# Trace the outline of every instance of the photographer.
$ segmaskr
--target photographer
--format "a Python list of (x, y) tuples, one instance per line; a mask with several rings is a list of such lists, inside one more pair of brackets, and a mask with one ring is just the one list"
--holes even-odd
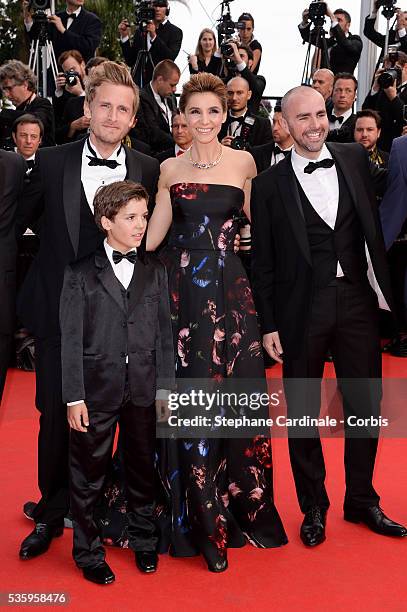
[(386, 56), (384, 60), (384, 67), (376, 71), (373, 87), (363, 103), (362, 108), (375, 110), (380, 113), (382, 121), (382, 128), (380, 137), (378, 141), (379, 147), (385, 151), (389, 152), (394, 138), (401, 136), (404, 123), (404, 107), (407, 103), (407, 55), (399, 50)]
[(354, 141), (354, 129), (356, 116), (353, 112), (353, 105), (356, 99), (356, 95), (358, 83), (356, 78), (351, 73), (338, 73), (335, 78), (333, 89), (332, 98), (333, 107), (332, 112), (328, 117), (329, 121), (329, 131), (327, 139), (328, 142), (340, 142), (345, 143)]
[[(395, 10), (396, 18), (395, 22), (389, 32), (388, 46), (397, 46), (399, 50), (407, 53), (407, 12), (399, 9)], [(376, 45), (381, 48), (379, 63), (382, 61), (384, 52), (385, 42), (385, 35), (378, 32), (375, 27), (379, 8), (386, 3), (382, 0), (376, 0), (371, 14), (366, 17), (363, 34)]]
[(248, 106), (252, 93), (246, 80), (240, 76), (236, 76), (229, 80), (227, 84), (228, 106), (228, 114), (226, 120), (223, 124), (219, 136), (222, 144), (237, 149), (242, 149), (246, 150), (250, 146), (261, 145), (273, 140), (270, 120), (266, 118), (251, 115)]
[[(75, 49), (80, 52), (86, 62), (95, 55), (95, 52), (100, 43), (102, 30), (102, 25), (100, 20), (95, 14), (88, 11), (83, 8), (85, 0), (67, 0), (66, 5), (66, 9), (48, 17), (48, 33), (49, 39), (53, 44), (55, 55), (57, 58), (65, 51)], [(38, 34), (37, 25), (35, 21), (36, 9), (36, 4), (35, 0), (28, 1), (24, 0), (23, 5), (25, 29), (28, 33), (30, 40), (36, 39)]]
[(379, 149), (377, 143), (381, 133), (381, 117), (376, 111), (369, 109), (357, 111), (354, 132), (354, 141), (363, 145), (369, 155), (370, 161), (380, 168), (386, 168), (388, 163), (389, 154)]
[(31, 114), (37, 117), (41, 120), (44, 127), (44, 135), (42, 141), (42, 146), (51, 146), (55, 145), (55, 137), (54, 114), (53, 108), (51, 104), (48, 100), (37, 95), (36, 90), (37, 81), (36, 76), (30, 68), (18, 60), (9, 60), (0, 67), (0, 87), (9, 100), (13, 103), (16, 109), (5, 109), (0, 114), (1, 121), (9, 126), (8, 131), (11, 139), (11, 129), (12, 125), (17, 118), (27, 113)]
[(171, 23), (167, 18), (170, 10), (168, 0), (152, 0), (145, 3), (154, 10), (154, 19), (150, 21), (146, 24), (145, 28), (138, 26), (134, 34), (131, 45), (130, 42), (130, 25), (128, 20), (123, 20), (119, 25), (119, 31), (121, 39), (121, 47), (125, 61), (131, 68), (135, 65), (140, 51), (147, 50), (150, 52), (152, 61), (154, 66), (148, 61), (144, 78), (146, 83), (152, 79), (153, 69), (160, 62), (166, 59), (174, 61), (178, 55), (182, 43), (183, 33), (181, 29)]
[(57, 74), (56, 85), (56, 89), (53, 98), (53, 103), (56, 126), (56, 140), (58, 144), (65, 142), (64, 138), (66, 134), (66, 125), (63, 117), (68, 103), (71, 99), (84, 96), (85, 70), (85, 63), (81, 54), (75, 50), (63, 52), (58, 59), (58, 64), (62, 70)]
[[(350, 33), (351, 18), (349, 13), (342, 9), (338, 9), (332, 12), (326, 4), (326, 15), (331, 19), (330, 31), (330, 35), (326, 42), (329, 53), (329, 66), (325, 65), (325, 59), (322, 55), (321, 64), (316, 67), (323, 68), (330, 68), (334, 74), (341, 72), (345, 72), (353, 74), (361, 55), (363, 44), (361, 39), (358, 35), (354, 35)], [(316, 38), (317, 28), (311, 30), (312, 22), (309, 18), (309, 7), (303, 11), (302, 17), (302, 21), (299, 25), (299, 30), (304, 43), (316, 44)], [(318, 45), (320, 49), (320, 43)]]
[(221, 55), (224, 61), (224, 67), (223, 80), (229, 81), (232, 76), (239, 76), (243, 78), (248, 82), (250, 91), (252, 92), (249, 104), (249, 111), (257, 115), (260, 106), (261, 100), (266, 84), (266, 80), (263, 76), (254, 74), (251, 70), (253, 59), (253, 54), (250, 48), (241, 43), (238, 44), (231, 39), (221, 44), (220, 51)]
[(254, 37), (254, 19), (250, 13), (244, 12), (238, 19), (238, 23), (244, 25), (244, 28), (238, 28), (239, 38), (240, 42), (250, 48), (253, 54), (253, 61), (251, 67), (250, 66), (251, 71), (257, 74), (260, 66), (262, 51), (262, 46)]

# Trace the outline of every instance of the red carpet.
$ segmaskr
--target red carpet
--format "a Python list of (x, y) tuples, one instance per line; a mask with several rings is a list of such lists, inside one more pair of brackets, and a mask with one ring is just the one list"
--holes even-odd
[[(75, 611), (94, 609), (99, 612), (144, 610), (150, 612), (219, 611), (253, 609), (257, 612), (294, 610), (319, 612), (337, 610), (365, 611), (373, 612), (385, 609), (395, 612), (407, 610), (406, 593), (407, 539), (396, 540), (375, 535), (362, 526), (345, 523), (340, 515), (344, 488), (342, 439), (324, 440), (328, 476), (327, 487), (331, 499), (326, 542), (315, 550), (305, 549), (297, 536), (301, 519), (295, 495), (285, 439), (274, 440), (275, 496), (290, 542), (282, 549), (258, 550), (248, 545), (242, 549), (229, 551), (229, 571), (216, 576), (207, 571), (201, 558), (177, 559), (161, 556), (158, 574), (143, 577), (135, 567), (130, 550), (108, 549), (108, 560), (116, 574), (116, 584), (104, 588), (85, 582), (71, 560), (71, 532), (66, 530), (64, 536), (54, 541), (49, 552), (40, 558), (25, 562), (18, 560), (19, 543), (31, 529), (32, 524), (23, 517), (21, 510), (24, 501), (36, 498), (36, 438), (38, 427), (37, 413), (33, 406), (34, 378), (32, 374), (10, 371), (0, 415), (0, 463), (2, 467), (1, 539), (0, 592), (67, 592), (71, 598), (68, 608)], [(381, 494), (384, 509), (394, 519), (407, 523), (407, 456), (405, 440), (385, 439), (380, 445), (374, 484)], [(388, 377), (406, 376), (407, 361), (385, 356), (384, 371)], [(271, 369), (272, 376), (279, 376), (279, 370)]]

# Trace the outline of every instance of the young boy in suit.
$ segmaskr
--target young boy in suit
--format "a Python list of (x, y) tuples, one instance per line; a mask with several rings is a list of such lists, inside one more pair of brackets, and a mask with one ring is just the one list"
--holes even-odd
[(120, 423), (121, 446), (128, 494), (128, 528), (129, 546), (135, 553), (136, 564), (143, 573), (155, 572), (157, 565), (156, 543), (157, 539), (153, 516), (155, 493), (154, 487), (155, 403), (157, 380), (162, 388), (170, 389), (174, 375), (174, 359), (167, 282), (165, 269), (158, 261), (145, 254), (143, 238), (147, 227), (147, 193), (142, 185), (123, 180), (103, 187), (97, 192), (94, 202), (95, 221), (106, 234), (105, 241), (96, 253), (66, 267), (60, 305), (60, 318), (62, 334), (62, 376), (63, 398), (67, 405), (68, 422), (71, 428), (70, 452), (71, 508), (74, 524), (73, 557), (85, 578), (99, 584), (111, 584), (116, 578), (105, 560), (105, 554), (94, 518), (95, 506), (101, 493), (107, 468), (111, 458), (116, 425)]

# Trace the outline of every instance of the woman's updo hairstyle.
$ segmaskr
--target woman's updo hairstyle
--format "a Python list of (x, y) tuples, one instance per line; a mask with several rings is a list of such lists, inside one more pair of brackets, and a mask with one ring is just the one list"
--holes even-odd
[(191, 76), (190, 80), (183, 85), (182, 92), (179, 102), (179, 107), (181, 112), (184, 113), (190, 97), (194, 94), (199, 93), (213, 93), (219, 100), (221, 104), (223, 112), (227, 112), (227, 89), (224, 83), (219, 77), (207, 72), (201, 72)]

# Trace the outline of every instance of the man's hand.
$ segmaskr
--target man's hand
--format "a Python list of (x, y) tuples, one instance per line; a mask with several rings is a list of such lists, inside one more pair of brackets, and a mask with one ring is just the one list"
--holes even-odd
[(242, 59), (241, 59), (237, 45), (235, 42), (231, 42), (229, 43), (228, 43), (233, 50), (233, 55), (231, 59), (232, 59), (235, 64), (239, 64), (242, 63)]
[(221, 144), (225, 146), (231, 147), (231, 144), (235, 137), (230, 135), (229, 136), (225, 136), (221, 141)]
[(276, 361), (281, 364), (283, 363), (282, 354), (283, 356), (283, 350), (280, 342), (279, 335), (278, 331), (269, 333), (263, 335), (263, 345), (270, 357)]
[(402, 132), (402, 136), (403, 136), (407, 135), (407, 126), (406, 124), (403, 128)]
[(52, 15), (48, 17), (48, 21), (54, 25), (58, 31), (62, 34), (67, 30), (64, 26), (60, 17), (56, 15)]
[(302, 23), (304, 26), (308, 25), (309, 19), (309, 8), (307, 7), (302, 13)]
[(60, 90), (64, 90), (66, 83), (66, 79), (63, 73), (58, 73), (57, 77), (56, 78), (56, 89), (62, 91)]
[(152, 21), (148, 23), (146, 29), (147, 32), (150, 33), (150, 37), (152, 41), (154, 40), (157, 34), (157, 29), (155, 23)]
[(71, 428), (77, 431), (86, 433), (89, 425), (88, 411), (85, 403), (83, 401), (82, 403), (67, 407), (67, 414), (68, 422)]
[(394, 100), (397, 96), (397, 87), (396, 80), (395, 80), (392, 86), (390, 86), (384, 89), (384, 91), (386, 95), (390, 101)]
[(71, 123), (69, 128), (68, 135), (71, 139), (75, 133), (75, 132), (84, 130), (88, 129), (88, 128), (90, 124), (90, 120), (87, 116), (82, 116)]
[(168, 400), (164, 400), (160, 399), (161, 400), (155, 400), (156, 414), (157, 422), (159, 423), (163, 423), (167, 422), (169, 417), (171, 413), (169, 409), (168, 402)]
[(75, 85), (69, 86), (71, 85), (65, 85), (65, 90), (73, 95), (78, 96), (79, 96), (84, 93), (82, 92), (84, 91), (80, 80), (78, 77), (76, 77), (77, 81)]
[(129, 23), (127, 19), (123, 19), (120, 23), (118, 27), (118, 30), (121, 38), (125, 38), (129, 36), (130, 36), (130, 31), (131, 31)]
[(376, 71), (373, 84), (372, 89), (374, 92), (378, 92), (380, 89), (380, 87), (378, 83), (378, 77), (384, 72), (384, 68), (380, 68)]

